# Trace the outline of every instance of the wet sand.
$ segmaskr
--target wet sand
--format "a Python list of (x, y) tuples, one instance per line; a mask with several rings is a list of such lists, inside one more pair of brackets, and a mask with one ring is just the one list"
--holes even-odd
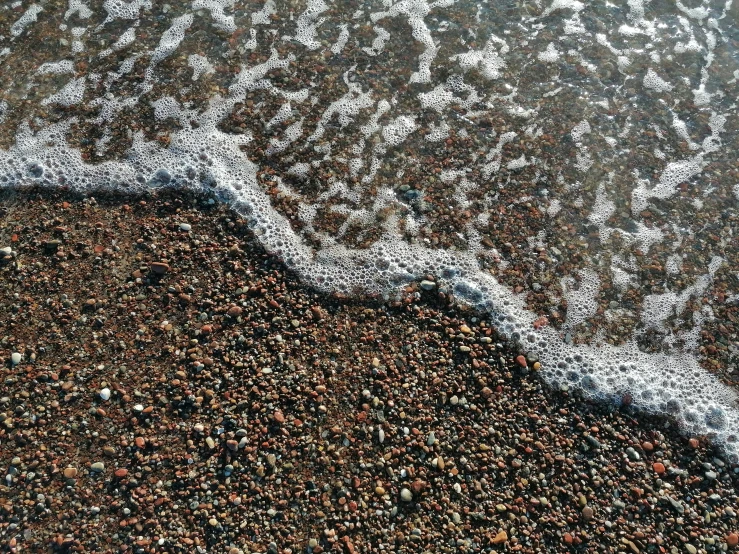
[(685, 437), (668, 421), (640, 416), (637, 423), (629, 405), (595, 405), (570, 392), (549, 392), (520, 352), (503, 341), (479, 315), (455, 306), (437, 291), (411, 286), (392, 304), (322, 296), (304, 288), (254, 241), (244, 221), (210, 199), (177, 192), (145, 197), (80, 197), (68, 192), (4, 191), (0, 195), (0, 246), (13, 250), (0, 259), (0, 468), (0, 548), (15, 552), (477, 552), (723, 552), (737, 546), (737, 467), (724, 462), (705, 437)]

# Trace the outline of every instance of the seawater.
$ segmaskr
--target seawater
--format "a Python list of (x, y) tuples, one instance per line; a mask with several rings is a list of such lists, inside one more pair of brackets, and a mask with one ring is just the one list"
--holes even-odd
[[(737, 170), (737, 82), (739, 75), (737, 5), (730, 0), (677, 0), (365, 1), (197, 0), (167, 3), (154, 0), (15, 0), (0, 5), (0, 187), (46, 186), (88, 191), (175, 188), (211, 191), (247, 219), (263, 246), (319, 290), (389, 298), (420, 281), (486, 313), (501, 332), (542, 365), (541, 376), (555, 388), (576, 388), (601, 401), (628, 401), (643, 412), (669, 414), (689, 433), (711, 436), (733, 460), (739, 459), (737, 395), (712, 374), (700, 340), (739, 297), (736, 232), (739, 174)], [(725, 365), (736, 361), (735, 322), (726, 320), (720, 340)]]

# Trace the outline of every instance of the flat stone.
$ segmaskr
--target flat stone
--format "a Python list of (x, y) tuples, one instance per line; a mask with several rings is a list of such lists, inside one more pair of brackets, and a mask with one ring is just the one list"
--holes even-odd
[(433, 289), (436, 288), (436, 283), (432, 281), (428, 280), (422, 280), (420, 283), (420, 287), (424, 290), (428, 291)]
[(114, 473), (115, 477), (119, 478), (123, 478), (127, 476), (129, 471), (125, 468), (118, 468)]
[(103, 462), (96, 462), (91, 464), (90, 469), (94, 472), (104, 472), (105, 468), (105, 466)]
[(167, 263), (161, 262), (155, 262), (150, 265), (151, 271), (156, 274), (162, 275), (169, 271), (170, 267)]
[(78, 474), (78, 470), (75, 468), (70, 466), (64, 469), (63, 472), (64, 477), (68, 479), (74, 479)]
[(496, 534), (492, 541), (493, 544), (500, 544), (505, 542), (509, 539), (508, 538), (507, 532), (504, 530)]

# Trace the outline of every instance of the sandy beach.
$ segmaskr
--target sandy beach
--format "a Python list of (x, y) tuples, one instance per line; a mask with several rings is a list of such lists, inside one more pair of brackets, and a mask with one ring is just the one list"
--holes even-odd
[(388, 304), (322, 296), (304, 288), (254, 241), (244, 221), (214, 201), (177, 192), (145, 197), (81, 197), (64, 192), (3, 191), (0, 203), (0, 247), (7, 247), (0, 262), (0, 380), (0, 549), (10, 552), (222, 552), (226, 553), (525, 552), (725, 552), (737, 547), (737, 467), (724, 462), (705, 437), (683, 437), (669, 421), (642, 417), (636, 422), (628, 405), (595, 405), (568, 391), (546, 391), (531, 362), (503, 341), (481, 316), (456, 306), (436, 291), (409, 286), (401, 300)]

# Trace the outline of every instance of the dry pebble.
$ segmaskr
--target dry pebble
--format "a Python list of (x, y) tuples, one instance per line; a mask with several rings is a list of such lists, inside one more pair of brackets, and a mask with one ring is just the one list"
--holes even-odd
[[(388, 303), (321, 296), (298, 285), (293, 276), (255, 244), (247, 222), (202, 197), (163, 193), (134, 200), (29, 191), (4, 199), (0, 244), (13, 234), (16, 265), (0, 265), (0, 357), (24, 353), (18, 364), (4, 364), (0, 407), (0, 544), (28, 552), (313, 552), (523, 552), (689, 552), (723, 552), (737, 547), (737, 467), (722, 460), (703, 437), (684, 438), (670, 421), (645, 417), (636, 422), (628, 405), (595, 405), (573, 393), (548, 391), (531, 369), (538, 364), (506, 344), (480, 315), (454, 305), (433, 286)], [(51, 255), (44, 246), (57, 226), (67, 229), (62, 246), (73, 260)], [(182, 232), (183, 220), (198, 232)]]

